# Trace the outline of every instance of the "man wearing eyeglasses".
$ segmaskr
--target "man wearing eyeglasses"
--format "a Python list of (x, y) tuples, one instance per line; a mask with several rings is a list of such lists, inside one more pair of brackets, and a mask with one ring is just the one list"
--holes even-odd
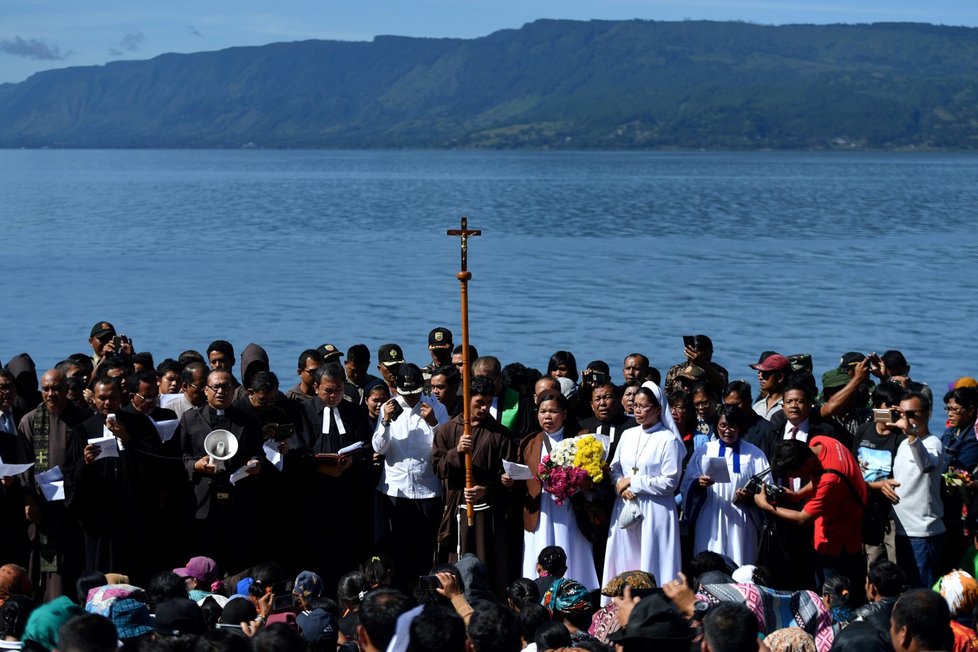
[(182, 389), (180, 398), (169, 402), (168, 406), (179, 418), (188, 410), (202, 406), (206, 400), (204, 393), (208, 371), (207, 367), (201, 362), (195, 361), (187, 364), (180, 373), (180, 378)]
[[(229, 371), (217, 369), (208, 373), (204, 389), (206, 403), (183, 414), (174, 437), (180, 442), (185, 469), (191, 480), (195, 496), (195, 546), (193, 552), (213, 558), (224, 568), (239, 568), (255, 562), (251, 557), (250, 544), (254, 537), (238, 537), (238, 533), (248, 531), (257, 524), (258, 478), (249, 476), (258, 475), (266, 461), (262, 453), (262, 428), (255, 418), (232, 405), (233, 387)], [(212, 459), (204, 447), (206, 436), (216, 430), (230, 431), (237, 441), (237, 450), (233, 456), (220, 464)], [(231, 475), (248, 464), (247, 476), (231, 484)]]
[[(356, 566), (373, 542), (373, 502), (379, 471), (373, 470), (370, 443), (370, 434), (363, 407), (344, 399), (346, 376), (343, 365), (337, 362), (328, 362), (317, 369), (315, 387), (317, 396), (301, 404), (301, 427), (296, 436), (296, 447), (291, 459), (295, 460), (296, 489), (303, 504), (321, 510), (322, 518), (310, 519), (305, 538), (295, 546), (294, 553), (300, 566), (312, 570), (321, 576), (327, 586), (335, 585), (341, 573)], [(357, 443), (363, 444), (359, 450), (340, 455), (339, 451)], [(330, 540), (330, 555), (324, 555), (322, 542)], [(335, 537), (337, 524), (342, 524), (343, 536)]]
[(898, 447), (893, 466), (893, 478), (901, 484), (895, 489), (900, 501), (893, 506), (896, 523), (896, 550), (898, 563), (906, 572), (912, 587), (932, 587), (938, 576), (938, 567), (945, 538), (944, 511), (941, 494), (943, 447), (939, 438), (930, 434), (928, 428), (931, 406), (927, 398), (920, 392), (907, 392), (902, 398), (896, 411), (899, 418), (895, 424), (905, 433), (906, 438)]
[(298, 383), (286, 392), (286, 398), (292, 401), (303, 401), (311, 399), (316, 396), (315, 385), (315, 374), (319, 367), (325, 363), (323, 356), (317, 349), (306, 349), (299, 355), (297, 367)]

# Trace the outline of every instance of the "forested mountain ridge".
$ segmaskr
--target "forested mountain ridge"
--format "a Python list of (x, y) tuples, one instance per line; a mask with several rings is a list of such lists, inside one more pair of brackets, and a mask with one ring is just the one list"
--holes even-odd
[(976, 148), (978, 133), (978, 29), (907, 23), (769, 26), (732, 22), (576, 21), (540, 20), (515, 30), (503, 30), (477, 39), (439, 39), (380, 36), (369, 42), (304, 41), (190, 54), (168, 54), (145, 60), (40, 72), (21, 83), (0, 85), (0, 147), (398, 147), (701, 148), (736, 149), (781, 148)]

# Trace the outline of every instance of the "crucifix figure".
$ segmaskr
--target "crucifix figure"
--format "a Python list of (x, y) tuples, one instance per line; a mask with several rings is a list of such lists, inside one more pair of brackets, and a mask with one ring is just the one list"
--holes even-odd
[[(471, 437), (471, 390), (470, 386), (471, 372), (469, 351), (467, 284), (472, 275), (467, 269), (467, 256), (468, 238), (481, 235), (481, 230), (469, 230), (467, 224), (467, 217), (462, 216), (461, 221), (461, 228), (448, 230), (446, 235), (461, 237), (461, 270), (457, 276), (460, 282), (462, 349), (463, 364), (462, 369), (463, 404), (463, 434)], [(471, 489), (473, 485), (473, 477), (471, 453), (465, 453), (466, 479), (466, 489)], [(474, 511), (472, 502), (466, 500), (467, 524), (472, 527), (474, 520)]]
[(461, 229), (451, 229), (447, 231), (447, 236), (456, 236), (460, 237), (461, 243), (461, 272), (467, 272), (467, 256), (468, 238), (471, 236), (481, 236), (481, 230), (469, 230), (467, 227), (467, 217), (463, 216), (461, 219)]

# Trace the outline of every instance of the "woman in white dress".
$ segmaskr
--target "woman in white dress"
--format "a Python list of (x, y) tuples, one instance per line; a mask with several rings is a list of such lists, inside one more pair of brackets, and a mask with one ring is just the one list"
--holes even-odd
[[(570, 500), (565, 501), (563, 505), (557, 505), (552, 495), (545, 490), (538, 478), (525, 481), (528, 496), (524, 502), (524, 532), (523, 577), (533, 578), (537, 577), (536, 567), (538, 555), (546, 546), (561, 546), (567, 555), (567, 570), (564, 576), (578, 581), (589, 589), (599, 588), (591, 544), (585, 537), (578, 526)], [(559, 442), (565, 438), (563, 428), (567, 413), (567, 402), (563, 395), (555, 392), (541, 398), (538, 408), (538, 420), (542, 431), (524, 438), (520, 445), (519, 462), (528, 466), (533, 474), (537, 477), (540, 460)], [(507, 483), (508, 477), (504, 476), (503, 481)]]
[[(634, 409), (637, 426), (626, 430), (622, 435), (611, 465), (611, 477), (618, 494), (612, 515), (604, 566), (604, 585), (623, 571), (641, 570), (652, 574), (660, 585), (675, 578), (681, 570), (680, 543), (675, 492), (680, 480), (685, 449), (669, 409), (668, 402), (657, 385), (647, 381), (635, 396)], [(620, 527), (619, 520), (622, 510), (628, 501), (635, 501), (642, 515), (642, 519), (624, 528)]]
[[(768, 470), (768, 461), (762, 450), (740, 438), (746, 427), (746, 418), (739, 406), (727, 405), (721, 408), (716, 428), (719, 438), (702, 445), (695, 450), (688, 464), (682, 486), (684, 512), (694, 530), (693, 554), (708, 550), (727, 556), (739, 566), (756, 563), (761, 529), (763, 525), (762, 516), (744, 489), (751, 477)], [(719, 458), (725, 460), (726, 478), (722, 469), (716, 470)]]

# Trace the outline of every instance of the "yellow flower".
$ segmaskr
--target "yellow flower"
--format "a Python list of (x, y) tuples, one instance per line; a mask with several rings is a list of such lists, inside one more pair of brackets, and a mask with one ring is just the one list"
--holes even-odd
[(602, 442), (591, 435), (588, 435), (577, 439), (577, 449), (574, 456), (573, 465), (586, 471), (593, 482), (597, 483), (603, 481), (603, 458), (604, 448)]

